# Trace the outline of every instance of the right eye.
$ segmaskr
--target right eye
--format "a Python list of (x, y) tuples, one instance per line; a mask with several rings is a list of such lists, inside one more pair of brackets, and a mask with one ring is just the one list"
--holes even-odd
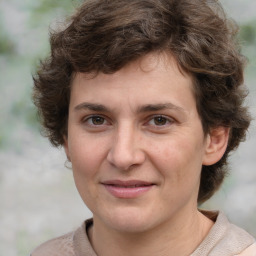
[(99, 126), (107, 124), (107, 122), (105, 118), (104, 117), (95, 115), (95, 116), (88, 117), (85, 121), (85, 122), (91, 126)]
[(104, 131), (110, 128), (111, 124), (110, 120), (107, 118), (101, 115), (88, 115), (83, 118), (81, 122), (83, 127), (90, 132), (99, 132)]

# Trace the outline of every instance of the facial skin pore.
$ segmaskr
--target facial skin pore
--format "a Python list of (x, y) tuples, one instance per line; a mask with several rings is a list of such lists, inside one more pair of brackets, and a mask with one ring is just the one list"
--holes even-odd
[(225, 152), (228, 138), (228, 128), (218, 127), (209, 134), (205, 135), (203, 131), (201, 121), (196, 108), (196, 103), (193, 92), (192, 78), (186, 72), (181, 73), (174, 58), (166, 54), (149, 54), (141, 59), (131, 63), (113, 74), (98, 73), (95, 77), (77, 72), (71, 86), (71, 94), (69, 110), (68, 135), (65, 139), (65, 151), (72, 164), (74, 177), (77, 188), (84, 202), (93, 213), (94, 225), (89, 231), (90, 240), (97, 254), (101, 256), (116, 255), (188, 255), (192, 253), (209, 231), (213, 223), (197, 210), (197, 199), (202, 165), (209, 165), (218, 161)]

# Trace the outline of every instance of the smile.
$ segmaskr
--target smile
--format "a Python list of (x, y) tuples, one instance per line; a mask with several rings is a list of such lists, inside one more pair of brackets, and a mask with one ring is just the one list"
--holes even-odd
[(108, 192), (113, 196), (119, 198), (124, 198), (129, 199), (136, 198), (143, 195), (144, 194), (150, 190), (155, 186), (155, 184), (143, 181), (134, 180), (126, 181), (114, 180), (110, 180), (112, 181), (106, 181), (102, 183)]
[(128, 186), (116, 185), (111, 185), (117, 187), (131, 188), (140, 187), (145, 186), (149, 186), (147, 185), (132, 185)]

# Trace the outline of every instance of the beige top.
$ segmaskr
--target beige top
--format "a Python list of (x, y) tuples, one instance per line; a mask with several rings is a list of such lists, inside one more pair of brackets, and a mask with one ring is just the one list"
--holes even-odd
[[(229, 222), (223, 213), (213, 212), (202, 212), (216, 222), (207, 236), (198, 247), (190, 256), (256, 256), (256, 243), (254, 238), (245, 231)], [(83, 225), (75, 231), (67, 234), (58, 238), (53, 239), (41, 245), (32, 252), (31, 256), (97, 256), (90, 243), (86, 231), (93, 223), (92, 218), (83, 223)]]

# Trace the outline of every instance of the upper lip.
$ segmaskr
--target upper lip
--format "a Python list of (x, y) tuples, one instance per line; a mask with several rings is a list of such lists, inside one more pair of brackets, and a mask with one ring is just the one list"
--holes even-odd
[(154, 185), (154, 183), (140, 180), (125, 180), (127, 181), (123, 180), (108, 180), (101, 182), (102, 184), (107, 185), (122, 186), (122, 187), (133, 186), (147, 186)]

